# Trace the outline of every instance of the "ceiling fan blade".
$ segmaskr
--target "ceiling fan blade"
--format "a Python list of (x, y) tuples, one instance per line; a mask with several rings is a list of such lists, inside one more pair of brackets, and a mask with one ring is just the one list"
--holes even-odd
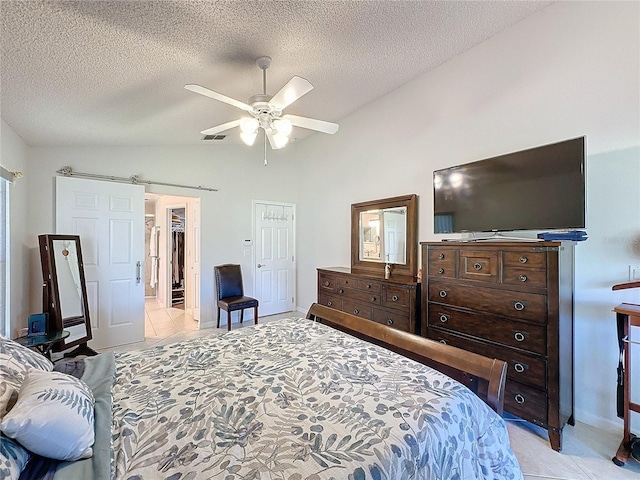
[(333, 134), (337, 132), (339, 128), (338, 124), (320, 120), (310, 118), (287, 114), (282, 117), (291, 120), (292, 125), (304, 128), (318, 131), (329, 134)]
[(229, 104), (246, 111), (251, 111), (252, 107), (247, 104), (213, 91), (209, 89), (196, 84), (187, 84), (184, 88), (191, 91), (214, 99)]
[(313, 89), (313, 85), (307, 80), (298, 76), (293, 76), (290, 81), (277, 92), (269, 102), (272, 105), (282, 110)]
[(231, 121), (199, 132), (204, 135), (213, 135), (232, 128), (237, 127), (241, 124), (241, 119)]

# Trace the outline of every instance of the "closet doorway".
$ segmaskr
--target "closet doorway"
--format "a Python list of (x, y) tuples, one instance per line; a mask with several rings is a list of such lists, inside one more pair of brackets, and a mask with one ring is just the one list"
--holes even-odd
[(167, 336), (182, 330), (199, 329), (200, 301), (200, 198), (184, 197), (146, 193), (148, 219), (154, 219), (148, 223), (153, 225), (148, 234), (150, 247), (148, 251), (146, 283), (148, 285), (145, 305), (146, 317), (145, 337), (158, 337)]

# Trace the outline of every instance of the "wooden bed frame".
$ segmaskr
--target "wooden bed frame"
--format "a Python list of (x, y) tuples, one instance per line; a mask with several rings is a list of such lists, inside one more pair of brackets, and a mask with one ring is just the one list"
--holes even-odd
[(437, 342), (321, 305), (313, 303), (308, 312), (307, 318), (327, 325), (364, 340), (378, 345), (412, 359), (422, 364), (430, 366), (466, 385), (500, 415), (502, 416), (507, 365), (504, 361), (490, 358)]

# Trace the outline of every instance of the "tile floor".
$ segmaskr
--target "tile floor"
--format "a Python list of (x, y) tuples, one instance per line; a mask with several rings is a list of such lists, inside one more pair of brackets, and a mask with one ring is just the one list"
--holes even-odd
[[(513, 449), (521, 465), (525, 480), (640, 480), (640, 462), (630, 460), (624, 468), (615, 466), (611, 461), (621, 439), (622, 423), (619, 430), (603, 430), (578, 421), (574, 427), (568, 425), (564, 428), (562, 453), (556, 452), (549, 447), (548, 438), (544, 430), (515, 418), (507, 418), (508, 429)], [(132, 350), (181, 341), (215, 333), (220, 334), (226, 332), (226, 325), (219, 329), (215, 328), (199, 330), (196, 322), (182, 310), (173, 308), (164, 309), (153, 300), (146, 300), (146, 337), (144, 342), (119, 347), (115, 350)], [(292, 314), (283, 314), (260, 318), (260, 324), (289, 316)], [(245, 322), (242, 327), (251, 326), (253, 322)], [(241, 328), (239, 324), (234, 324), (233, 328)], [(296, 311), (293, 315), (300, 316)]]

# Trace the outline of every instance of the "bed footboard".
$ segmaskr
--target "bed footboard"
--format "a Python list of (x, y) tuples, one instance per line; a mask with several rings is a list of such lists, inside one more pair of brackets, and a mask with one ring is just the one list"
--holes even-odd
[(314, 303), (308, 311), (307, 318), (317, 321), (369, 342), (376, 344), (426, 365), (430, 366), (466, 385), (488, 404), (491, 408), (501, 415), (503, 410), (507, 365), (504, 361), (490, 358), (437, 342), (340, 311)]

